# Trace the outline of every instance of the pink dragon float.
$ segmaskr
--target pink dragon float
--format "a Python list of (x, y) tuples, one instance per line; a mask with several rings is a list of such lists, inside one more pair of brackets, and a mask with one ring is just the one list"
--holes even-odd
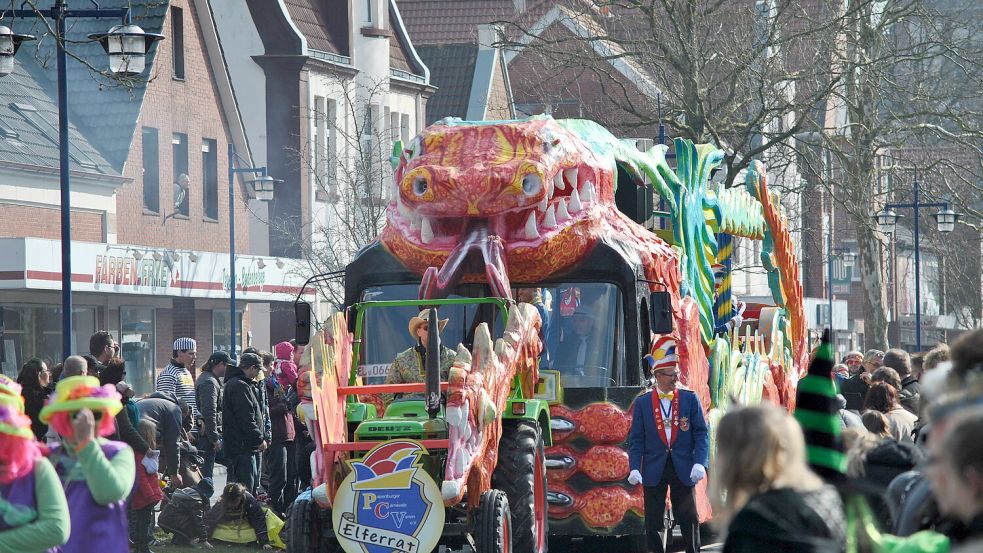
[[(318, 441), (316, 487), (312, 500), (338, 511), (334, 498), (351, 478), (351, 465), (361, 452), (391, 440), (417, 439), (394, 449), (441, 460), (427, 469), (437, 484), (447, 515), (463, 517), (464, 533), (479, 537), (479, 552), (500, 546), (502, 527), (489, 522), (489, 512), (510, 512), (512, 540), (521, 550), (544, 551), (547, 537), (642, 536), (641, 487), (627, 485), (626, 439), (632, 400), (647, 382), (640, 359), (646, 354), (661, 355), (673, 347), (687, 385), (698, 393), (713, 422), (725, 409), (739, 386), (746, 401), (766, 399), (788, 405), (808, 351), (794, 246), (759, 163), (750, 167), (743, 187), (713, 189), (708, 183), (723, 154), (710, 146), (676, 140), (672, 168), (664, 145), (642, 152), (592, 122), (540, 116), (521, 121), (489, 122), (440, 121), (394, 151), (394, 187), (386, 224), (378, 240), (361, 251), (345, 271), (345, 314), (336, 314), (314, 342), (308, 366), (314, 368), (311, 427)], [(363, 318), (364, 311), (385, 306), (414, 310), (431, 305), (473, 323), (440, 337), (457, 351), (446, 382), (388, 385), (360, 377), (368, 367), (387, 363), (401, 345), (387, 343), (401, 323), (399, 317)], [(751, 305), (743, 327), (722, 334), (716, 329), (730, 310), (729, 274), (722, 290), (714, 283), (713, 265), (729, 266), (731, 237), (763, 241), (762, 258), (774, 296), (773, 305)], [(601, 362), (569, 372), (559, 365), (574, 315), (590, 309), (598, 334), (595, 343)], [(428, 413), (380, 403), (379, 394), (437, 391), (443, 390), (442, 433), (421, 422), (416, 436), (393, 434)], [(462, 308), (469, 298), (496, 298), (508, 322), (499, 327), (481, 311)], [(643, 199), (646, 188), (665, 204), (664, 224), (649, 231), (652, 199)], [(667, 314), (672, 327), (655, 332), (658, 317)], [(455, 537), (445, 524), (440, 543), (454, 543)], [(703, 519), (712, 515), (705, 500), (699, 508)], [(358, 512), (338, 517), (352, 525)], [(431, 420), (438, 406), (427, 403)], [(516, 296), (532, 303), (513, 303)]]

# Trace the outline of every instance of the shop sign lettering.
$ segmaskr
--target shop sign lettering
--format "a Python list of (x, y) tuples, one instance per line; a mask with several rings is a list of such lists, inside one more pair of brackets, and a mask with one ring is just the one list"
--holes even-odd
[[(266, 282), (265, 271), (261, 270), (250, 270), (244, 267), (241, 271), (237, 271), (236, 276), (237, 289), (245, 288), (251, 286), (263, 286)], [(230, 291), (229, 278), (228, 270), (223, 269), (222, 274), (222, 280), (223, 288), (226, 292)]]
[(124, 257), (97, 255), (94, 274), (94, 283), (99, 284), (104, 284), (120, 286), (131, 286), (135, 287), (146, 286), (157, 288), (165, 288), (175, 284), (179, 277), (178, 272), (170, 269), (164, 262), (151, 259), (138, 260), (131, 257)]

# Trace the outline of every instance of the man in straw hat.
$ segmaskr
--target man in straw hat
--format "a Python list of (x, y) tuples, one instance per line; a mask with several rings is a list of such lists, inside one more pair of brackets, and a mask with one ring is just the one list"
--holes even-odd
[[(386, 379), (385, 384), (419, 383), (424, 381), (426, 350), (426, 346), (428, 342), (430, 325), (429, 318), (429, 310), (423, 310), (416, 316), (411, 318), (408, 325), (409, 334), (417, 341), (418, 344), (399, 353), (390, 367)], [(440, 381), (447, 381), (449, 369), (453, 363), (456, 353), (442, 344), (440, 354)], [(438, 330), (442, 332), (448, 322), (448, 319), (438, 319)], [(389, 403), (395, 396), (385, 393), (382, 398), (385, 403)]]
[(50, 463), (43, 455), (35, 441), (30, 418), (24, 414), (21, 386), (5, 376), (0, 375), (0, 551), (14, 551), (27, 553), (42, 552), (63, 544), (69, 539), (70, 524), (68, 506), (58, 476)]
[(89, 376), (76, 376), (60, 380), (49, 402), (40, 412), (40, 419), (57, 432), (62, 442), (52, 447), (50, 459), (62, 481), (71, 514), (71, 534), (68, 541), (60, 551), (64, 553), (80, 553), (92, 551), (94, 546), (102, 553), (129, 553), (126, 500), (133, 487), (135, 476), (135, 463), (133, 450), (124, 443), (103, 439), (115, 430), (115, 416), (122, 408), (119, 394), (113, 384), (100, 385), (97, 378)]

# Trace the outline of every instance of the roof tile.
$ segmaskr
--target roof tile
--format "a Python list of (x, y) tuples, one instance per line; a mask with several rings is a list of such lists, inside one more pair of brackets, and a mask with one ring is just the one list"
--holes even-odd
[[(348, 31), (348, 0), (284, 0), (285, 4), (292, 20), (302, 34), (306, 37), (308, 47), (319, 50), (346, 56), (350, 55)], [(332, 13), (331, 17), (327, 17), (326, 13)], [(326, 6), (327, 10), (318, 7)]]
[(415, 46), (437, 44), (477, 42), (476, 26), (500, 20), (512, 20), (516, 15), (513, 0), (397, 0), (401, 15)]
[(450, 45), (435, 45), (417, 46), (416, 50), (431, 71), (431, 83), (439, 88), (429, 100), (427, 106), (427, 125), (448, 116), (466, 118), (478, 49), (476, 44), (452, 44)]

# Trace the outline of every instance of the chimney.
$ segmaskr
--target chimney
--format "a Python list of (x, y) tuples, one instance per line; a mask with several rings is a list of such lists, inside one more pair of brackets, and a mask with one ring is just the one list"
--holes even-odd
[(476, 26), (478, 37), (478, 42), (479, 50), (484, 50), (493, 49), (495, 43), (501, 41), (501, 30), (499, 26), (492, 24), (482, 24)]
[(522, 14), (526, 9), (526, 0), (513, 0), (515, 14)]

